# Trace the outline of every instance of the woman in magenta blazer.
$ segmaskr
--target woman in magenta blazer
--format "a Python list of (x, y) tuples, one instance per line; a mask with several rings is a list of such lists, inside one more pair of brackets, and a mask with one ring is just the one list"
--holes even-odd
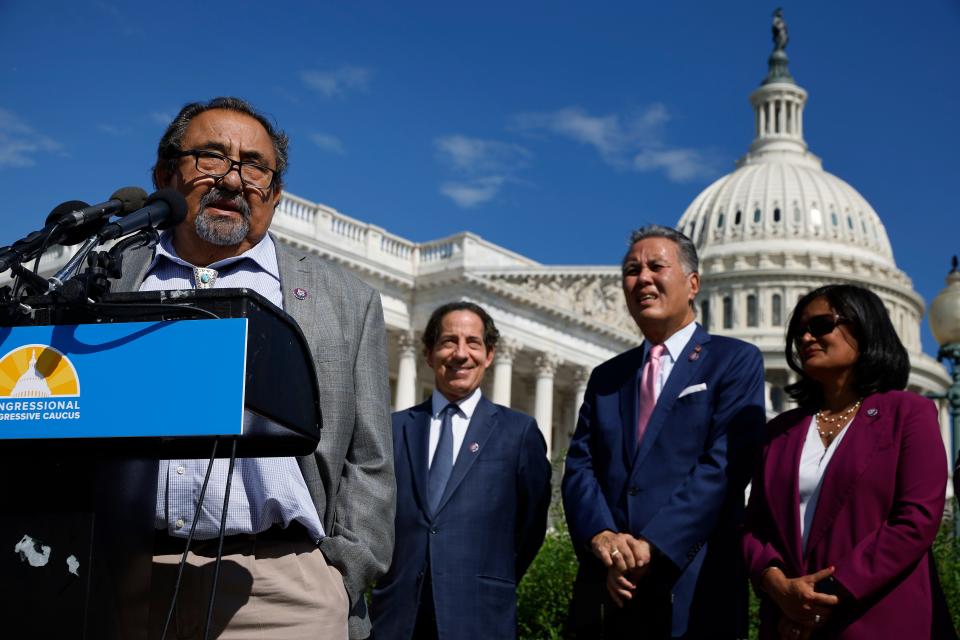
[(870, 639), (955, 638), (932, 562), (931, 546), (941, 522), (947, 477), (946, 455), (933, 402), (905, 390), (910, 363), (881, 300), (869, 290), (850, 285), (829, 285), (812, 291), (798, 301), (787, 330), (786, 360), (800, 380), (786, 389), (800, 406), (773, 419), (768, 426), (759, 468), (753, 480), (742, 547), (750, 577), (762, 597), (760, 637), (794, 640), (808, 638)]

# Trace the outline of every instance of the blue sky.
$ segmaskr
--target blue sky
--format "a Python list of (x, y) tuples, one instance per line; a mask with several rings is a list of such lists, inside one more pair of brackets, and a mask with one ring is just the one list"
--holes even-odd
[[(770, 47), (770, 14), (778, 3), (760, 2), (379, 2), (36, 2), (0, 0), (0, 184), (6, 197), (0, 209), (1, 245), (37, 228), (54, 205), (69, 199), (101, 202), (122, 185), (149, 186), (149, 169), (162, 128), (186, 101), (239, 94), (272, 116), (293, 138), (287, 190), (418, 242), (466, 230), (546, 264), (614, 264), (621, 257), (629, 229), (650, 222), (674, 224), (699, 191), (732, 168), (752, 140), (752, 117), (747, 97), (764, 76)], [(811, 94), (805, 114), (805, 138), (826, 169), (851, 183), (869, 200), (886, 224), (897, 262), (928, 302), (943, 286), (951, 254), (960, 252), (960, 207), (955, 196), (960, 175), (960, 82), (960, 2), (931, 0), (909, 3), (808, 0), (782, 3), (790, 30), (791, 72)], [(924, 348), (932, 354), (936, 348), (924, 321)]]

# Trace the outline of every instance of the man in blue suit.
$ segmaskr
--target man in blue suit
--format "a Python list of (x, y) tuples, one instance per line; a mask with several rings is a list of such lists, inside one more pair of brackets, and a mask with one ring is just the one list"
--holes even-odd
[(392, 566), (374, 591), (371, 610), (375, 640), (511, 638), (517, 634), (516, 587), (543, 542), (551, 491), (550, 468), (544, 439), (533, 418), (487, 401), (479, 390), (485, 371), (492, 362), (499, 333), (487, 312), (471, 302), (451, 302), (434, 311), (423, 334), (426, 362), (434, 370), (436, 389), (426, 402), (392, 415), (397, 491), (396, 536)]
[(629, 311), (645, 337), (643, 344), (598, 366), (591, 375), (568, 453), (562, 487), (566, 517), (580, 565), (571, 606), (571, 624), (580, 638), (737, 638), (746, 636), (746, 584), (737, 546), (737, 527), (744, 508), (744, 492), (764, 424), (764, 383), (762, 358), (757, 348), (741, 341), (710, 335), (694, 321), (694, 300), (700, 288), (696, 250), (689, 238), (672, 229), (653, 225), (634, 231), (622, 267), (622, 283)]

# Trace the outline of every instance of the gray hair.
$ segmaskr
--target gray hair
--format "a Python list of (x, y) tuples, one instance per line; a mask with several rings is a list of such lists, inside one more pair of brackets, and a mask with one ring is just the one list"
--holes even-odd
[(649, 238), (664, 238), (672, 241), (678, 246), (678, 252), (684, 272), (688, 274), (698, 272), (699, 263), (696, 248), (692, 241), (684, 234), (672, 228), (655, 224), (651, 224), (632, 231), (629, 239), (628, 248), (621, 262), (621, 267), (624, 266), (632, 248), (637, 242)]
[(186, 104), (168, 126), (158, 145), (157, 160), (152, 171), (156, 188), (163, 186), (156, 183), (159, 170), (171, 173), (175, 170), (178, 159), (176, 155), (183, 150), (181, 146), (186, 131), (192, 119), (205, 111), (219, 109), (243, 113), (257, 120), (265, 129), (272, 141), (276, 157), (276, 168), (274, 188), (282, 188), (282, 178), (287, 168), (288, 156), (287, 151), (289, 140), (287, 135), (245, 100), (234, 97), (218, 97), (206, 102), (195, 102)]

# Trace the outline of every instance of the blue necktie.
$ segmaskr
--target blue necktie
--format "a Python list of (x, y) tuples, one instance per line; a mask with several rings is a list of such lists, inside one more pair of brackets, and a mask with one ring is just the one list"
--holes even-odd
[(458, 410), (458, 405), (450, 402), (441, 412), (441, 421), (439, 438), (432, 462), (429, 469), (428, 496), (428, 501), (431, 512), (435, 514), (453, 467), (453, 450), (452, 417)]

